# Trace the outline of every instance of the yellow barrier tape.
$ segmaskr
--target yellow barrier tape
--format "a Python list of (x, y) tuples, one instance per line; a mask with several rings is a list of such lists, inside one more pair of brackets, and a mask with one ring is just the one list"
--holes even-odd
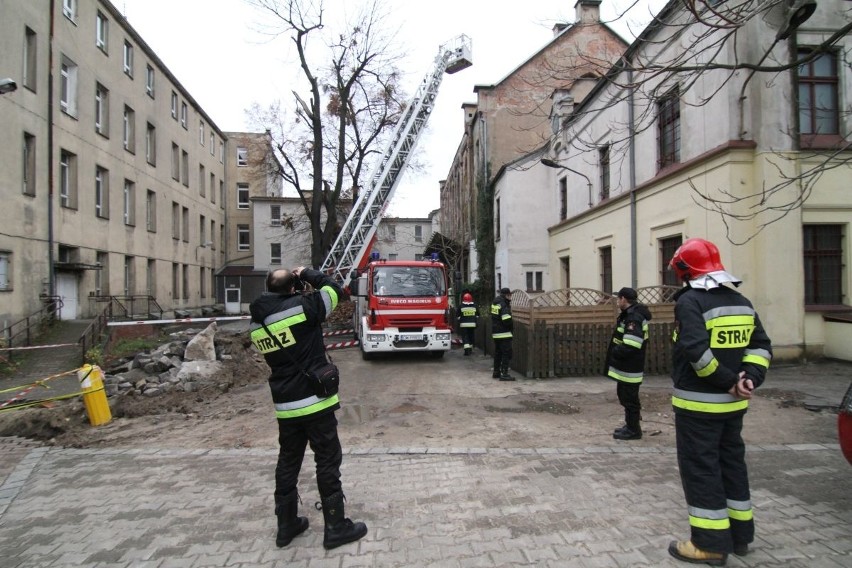
[(6, 407), (7, 408), (0, 408), (0, 414), (10, 411), (36, 406), (46, 402), (62, 400), (79, 396), (85, 394), (89, 394), (105, 390), (105, 386), (101, 388), (73, 393), (45, 399), (23, 403)]

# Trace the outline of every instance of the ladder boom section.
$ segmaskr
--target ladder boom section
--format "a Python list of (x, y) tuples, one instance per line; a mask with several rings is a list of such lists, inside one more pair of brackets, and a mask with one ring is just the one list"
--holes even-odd
[(431, 114), (444, 73), (453, 73), (470, 66), (470, 40), (465, 36), (461, 36), (441, 46), (432, 71), (426, 75), (397, 123), (386, 147), (369, 180), (369, 185), (362, 190), (320, 269), (343, 283), (344, 287), (349, 285), (352, 270), (361, 267), (377, 229), (383, 213), (389, 203), (407, 165), (416, 144)]

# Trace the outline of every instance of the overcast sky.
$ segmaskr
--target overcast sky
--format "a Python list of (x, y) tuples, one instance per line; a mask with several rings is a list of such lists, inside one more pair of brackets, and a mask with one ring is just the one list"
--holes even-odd
[[(408, 0), (383, 0), (388, 12), (386, 28), (395, 30), (408, 55), (402, 63), (408, 92), (412, 95), (420, 81), (430, 72), (440, 45), (464, 33), (472, 39), (473, 66), (456, 74), (445, 76), (427, 127), (414, 151), (426, 168), (423, 173), (405, 172), (388, 211), (391, 215), (422, 218), (439, 206), (439, 181), (445, 178), (463, 133), (462, 103), (475, 102), (474, 85), (497, 83), (549, 41), (555, 22), (575, 22), (575, 0), (432, 0), (423, 2)], [(299, 81), (299, 70), (291, 53), (292, 42), (285, 38), (273, 41), (258, 32), (259, 13), (242, 0), (112, 0), (134, 28), (223, 131), (248, 131), (245, 111), (255, 102), (265, 105), (278, 99), (291, 106), (293, 82)], [(629, 43), (650, 19), (649, 10), (662, 8), (665, 0), (641, 0), (628, 18), (611, 24)], [(618, 7), (629, 5), (627, 0), (602, 0), (602, 19), (613, 19)], [(350, 6), (362, 0), (326, 0), (325, 7)]]

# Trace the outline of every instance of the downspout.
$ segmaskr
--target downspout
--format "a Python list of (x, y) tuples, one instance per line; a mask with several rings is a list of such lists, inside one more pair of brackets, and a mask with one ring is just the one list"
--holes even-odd
[(636, 202), (635, 192), (636, 184), (635, 130), (633, 73), (632, 68), (628, 67), (627, 75), (629, 87), (628, 94), (629, 163), (630, 205), (631, 256), (631, 287), (637, 288), (637, 235)]
[(53, 116), (54, 110), (54, 101), (53, 52), (55, 17), (55, 0), (50, 0), (50, 19), (47, 96), (48, 101), (47, 116), (47, 154), (48, 190), (47, 195), (48, 201), (47, 205), (48, 245), (48, 296), (55, 296), (54, 250), (53, 204), (54, 200), (54, 120)]

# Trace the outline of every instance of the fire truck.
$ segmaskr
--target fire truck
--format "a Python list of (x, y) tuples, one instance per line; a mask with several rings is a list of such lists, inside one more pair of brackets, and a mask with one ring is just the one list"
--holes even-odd
[(432, 260), (410, 261), (393, 261), (377, 259), (375, 255), (356, 279), (352, 279), (350, 286), (351, 293), (356, 302), (353, 320), (355, 335), (359, 341), (363, 360), (370, 360), (375, 353), (425, 351), (440, 359), (451, 347), (451, 333), (447, 273), (444, 265), (434, 256)]

